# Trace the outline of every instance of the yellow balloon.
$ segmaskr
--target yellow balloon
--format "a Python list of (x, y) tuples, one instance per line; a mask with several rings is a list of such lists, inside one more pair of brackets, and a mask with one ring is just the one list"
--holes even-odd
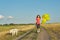
[(45, 14), (45, 18), (49, 17), (49, 14)]
[(49, 14), (44, 14), (46, 18), (47, 16), (48, 18)]
[(42, 17), (42, 19), (46, 19), (48, 22), (50, 19), (50, 18), (49, 14), (44, 14)]
[(45, 15), (43, 15), (42, 18), (45, 18)]
[(50, 17), (47, 17), (44, 19), (49, 20), (50, 20)]
[(46, 19), (42, 19), (42, 24), (46, 23)]
[(50, 17), (47, 17), (46, 20), (49, 21), (50, 19)]

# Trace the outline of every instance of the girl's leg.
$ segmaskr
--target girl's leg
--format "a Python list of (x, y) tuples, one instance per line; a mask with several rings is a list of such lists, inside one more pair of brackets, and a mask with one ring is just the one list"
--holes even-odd
[(37, 27), (37, 33), (41, 32), (40, 31), (40, 24), (38, 24)]
[(39, 29), (38, 29), (40, 33), (40, 24), (38, 25), (39, 27)]

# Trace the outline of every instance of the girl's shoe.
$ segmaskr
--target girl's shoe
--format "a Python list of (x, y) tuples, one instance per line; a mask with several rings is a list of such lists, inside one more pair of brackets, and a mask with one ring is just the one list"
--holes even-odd
[(37, 33), (40, 33), (40, 30), (37, 30)]

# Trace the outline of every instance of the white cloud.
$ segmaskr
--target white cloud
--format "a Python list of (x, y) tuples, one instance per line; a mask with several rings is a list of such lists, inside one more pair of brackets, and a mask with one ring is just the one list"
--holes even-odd
[(14, 18), (12, 16), (8, 16), (9, 20), (10, 19)]
[(0, 15), (0, 19), (3, 19), (5, 17), (2, 15)]

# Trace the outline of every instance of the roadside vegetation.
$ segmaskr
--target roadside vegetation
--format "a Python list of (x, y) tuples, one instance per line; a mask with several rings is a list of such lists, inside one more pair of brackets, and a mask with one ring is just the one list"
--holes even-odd
[(50, 40), (60, 40), (60, 24), (55, 24), (57, 23), (53, 24), (42, 24), (42, 26), (46, 29), (49, 34), (50, 38)]
[[(0, 40), (12, 40), (18, 37), (19, 36), (23, 35), (25, 33), (30, 30), (34, 28), (34, 25), (29, 25), (25, 24), (27, 25), (23, 24), (25, 25), (21, 24), (22, 25), (18, 24), (20, 25), (0, 25)], [(15, 28), (18, 29), (19, 29), (20, 33), (19, 31), (17, 37), (16, 35), (12, 36), (6, 33), (10, 32), (8, 31)]]

